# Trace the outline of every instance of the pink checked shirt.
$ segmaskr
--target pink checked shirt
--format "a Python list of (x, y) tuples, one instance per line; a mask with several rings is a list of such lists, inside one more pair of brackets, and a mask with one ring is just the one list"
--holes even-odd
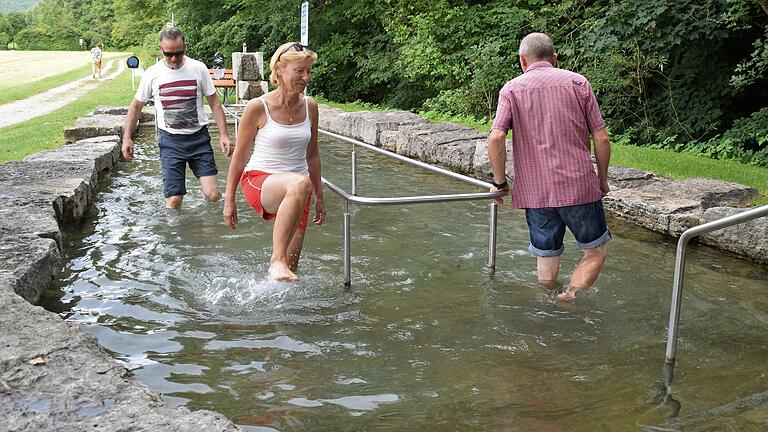
[(591, 162), (589, 137), (590, 133), (605, 127), (592, 87), (586, 78), (576, 73), (553, 67), (550, 63), (543, 61), (531, 64), (524, 74), (506, 83), (500, 92), (496, 116), (492, 128), (508, 132), (511, 127), (513, 132), (514, 182), (512, 192), (512, 206), (516, 208), (533, 208), (558, 207), (595, 202), (602, 198), (599, 180)]

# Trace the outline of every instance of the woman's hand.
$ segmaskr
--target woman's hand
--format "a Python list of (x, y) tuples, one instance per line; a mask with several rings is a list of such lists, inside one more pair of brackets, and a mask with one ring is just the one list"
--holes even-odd
[(230, 228), (235, 229), (237, 222), (237, 208), (235, 202), (229, 200), (225, 200), (223, 213), (224, 221)]
[(317, 225), (321, 225), (325, 220), (326, 215), (323, 198), (317, 198), (316, 196), (315, 203), (315, 215), (313, 219), (313, 223)]

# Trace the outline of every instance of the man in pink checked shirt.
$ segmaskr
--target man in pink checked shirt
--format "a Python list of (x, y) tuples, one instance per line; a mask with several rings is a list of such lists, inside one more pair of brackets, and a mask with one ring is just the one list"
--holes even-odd
[[(587, 79), (576, 73), (555, 67), (557, 59), (551, 39), (544, 33), (531, 33), (522, 40), (519, 49), (519, 60), (524, 73), (506, 84), (500, 91), (496, 117), (488, 141), (488, 152), (494, 179), (492, 191), (509, 191), (505, 173), (506, 158), (505, 137), (512, 128), (514, 167), (514, 183), (512, 191), (512, 207), (525, 209), (530, 238), (529, 252), (537, 258), (537, 270), (539, 282), (552, 289), (560, 287), (557, 281), (566, 226), (572, 232), (584, 255), (572, 274), (569, 286), (556, 296), (560, 300), (573, 300), (578, 292), (590, 287), (599, 275), (607, 255), (607, 242), (611, 239), (601, 199), (609, 190), (607, 174), (610, 155), (610, 141), (591, 86)], [(597, 174), (591, 161), (590, 134), (594, 142)]]

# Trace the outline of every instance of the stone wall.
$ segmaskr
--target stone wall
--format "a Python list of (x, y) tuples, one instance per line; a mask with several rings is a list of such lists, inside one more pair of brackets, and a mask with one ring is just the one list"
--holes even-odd
[[(604, 198), (605, 209), (609, 215), (654, 231), (677, 237), (688, 228), (745, 210), (758, 195), (754, 188), (727, 182), (702, 178), (681, 180), (671, 180), (652, 173), (624, 167), (609, 167), (609, 182), (612, 191)], [(488, 181), (491, 175), (486, 144), (487, 135), (469, 128), (450, 123), (433, 124), (412, 113), (396, 111), (386, 112), (347, 112), (337, 109), (321, 106), (319, 128), (360, 140), (366, 143)], [(701, 237), (698, 241), (744, 256), (761, 263), (768, 263), (768, 218), (761, 218), (738, 226), (713, 232)], [(507, 141), (507, 176), (513, 180), (511, 144)]]
[(204, 410), (192, 412), (184, 408), (170, 408), (149, 388), (130, 377), (128, 371), (98, 345), (97, 339), (84, 332), (75, 324), (67, 322), (35, 305), (61, 268), (63, 243), (60, 227), (78, 225), (86, 216), (99, 184), (113, 173), (119, 160), (119, 143), (126, 109), (102, 109), (83, 119), (65, 133), (74, 144), (32, 155), (23, 160), (0, 165), (0, 303), (3, 311), (0, 315), (0, 397), (0, 430), (19, 431), (48, 430), (73, 430), (113, 431), (120, 430), (174, 431), (233, 431), (240, 430), (220, 414)]

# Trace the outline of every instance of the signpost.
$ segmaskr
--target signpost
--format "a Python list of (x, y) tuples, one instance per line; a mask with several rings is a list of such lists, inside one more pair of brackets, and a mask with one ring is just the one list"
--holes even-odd
[[(309, 5), (307, 1), (304, 1), (301, 6), (301, 19), (300, 32), (301, 34), (300, 39), (300, 43), (305, 46), (309, 45), (308, 44), (308, 21)], [(304, 94), (306, 95), (309, 82), (306, 88), (305, 86)]]
[(126, 61), (127, 66), (131, 71), (132, 86), (132, 90), (135, 91), (135, 71), (139, 66), (139, 61), (138, 57), (131, 55)]
[(308, 21), (309, 3), (306, 1), (301, 4), (301, 39), (300, 43), (305, 46), (309, 45), (308, 44)]

